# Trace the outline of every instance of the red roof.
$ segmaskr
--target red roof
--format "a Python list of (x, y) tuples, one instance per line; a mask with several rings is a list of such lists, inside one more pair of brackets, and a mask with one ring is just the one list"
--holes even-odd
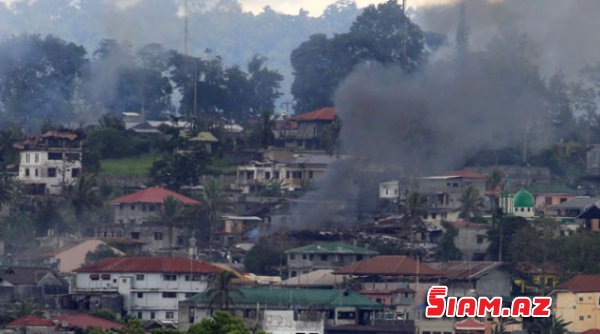
[(476, 330), (481, 331), (485, 330), (485, 323), (480, 322), (475, 320), (471, 318), (464, 319), (466, 320), (456, 322), (455, 325), (455, 329), (460, 330)]
[(600, 334), (600, 329), (589, 329), (587, 330), (582, 332), (581, 334)]
[(120, 330), (123, 326), (118, 323), (83, 313), (72, 313), (50, 318), (54, 321), (61, 327), (77, 327), (82, 329), (93, 328), (97, 328), (102, 330), (106, 330), (115, 329)]
[[(334, 274), (359, 275), (373, 275), (396, 276), (415, 276), (417, 273), (417, 262), (409, 256), (377, 256), (372, 258), (363, 260), (342, 268)], [(428, 265), (420, 262), (418, 273), (421, 276), (437, 276), (440, 274)]]
[(327, 108), (323, 108), (302, 114), (296, 116), (290, 119), (296, 121), (333, 121), (336, 116), (336, 112), (335, 108), (329, 107), (325, 107)]
[(28, 315), (14, 320), (7, 324), (6, 327), (53, 327), (56, 325), (50, 320), (45, 320), (33, 315)]
[(180, 202), (185, 205), (197, 205), (202, 204), (198, 201), (193, 199), (169, 190), (161, 187), (156, 186), (152, 187), (115, 199), (111, 201), (111, 204), (145, 203), (149, 203), (162, 204), (165, 199), (170, 196), (174, 198)]
[(567, 290), (575, 293), (584, 292), (600, 292), (600, 275), (579, 275), (561, 283), (556, 286), (555, 290)]
[(201, 261), (184, 258), (169, 258), (141, 257), (139, 258), (108, 258), (98, 262), (83, 266), (75, 270), (75, 272), (86, 273), (177, 273), (219, 273), (221, 269), (213, 265)]
[(480, 179), (485, 179), (486, 177), (485, 175), (470, 171), (452, 171), (454, 172), (449, 172), (442, 175), (442, 176), (455, 177), (469, 178)]
[(458, 280), (476, 278), (502, 266), (502, 262), (490, 261), (447, 261), (445, 262), (438, 262), (430, 263), (430, 266), (439, 272), (441, 277)]

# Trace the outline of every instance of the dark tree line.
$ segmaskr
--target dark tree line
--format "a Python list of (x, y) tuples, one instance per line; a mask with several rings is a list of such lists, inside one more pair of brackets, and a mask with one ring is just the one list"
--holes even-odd
[(257, 55), (250, 59), (246, 67), (226, 66), (219, 56), (187, 57), (175, 51), (166, 49), (153, 42), (134, 51), (130, 43), (104, 39), (91, 54), (83, 47), (54, 36), (22, 35), (0, 41), (0, 117), (4, 126), (24, 127), (27, 131), (39, 129), (45, 119), (74, 126), (84, 122), (95, 122), (101, 114), (118, 115), (122, 112), (143, 112), (147, 119), (165, 119), (177, 110), (196, 124), (205, 120), (229, 122), (234, 121), (239, 122), (257, 117), (263, 112), (273, 112), (275, 100), (281, 95), (279, 88), (283, 78), (278, 72), (267, 68), (267, 58)]

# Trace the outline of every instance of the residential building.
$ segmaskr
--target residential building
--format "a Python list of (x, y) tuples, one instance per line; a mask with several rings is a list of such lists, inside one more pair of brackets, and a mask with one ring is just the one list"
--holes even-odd
[(400, 184), (399, 180), (388, 181), (379, 183), (379, 198), (388, 200), (393, 201), (398, 201), (401, 195)]
[(460, 297), (463, 296), (485, 296), (489, 297), (502, 296), (507, 297), (511, 295), (512, 280), (510, 271), (502, 262), (490, 261), (448, 261), (446, 262), (438, 262), (428, 263), (429, 266), (438, 272), (441, 284), (448, 286), (448, 295)]
[(201, 202), (180, 194), (161, 187), (155, 186), (115, 199), (110, 202), (114, 215), (114, 223), (101, 226), (96, 230), (96, 237), (101, 238), (129, 238), (143, 243), (142, 251), (153, 253), (166, 253), (170, 251), (178, 251), (185, 250), (193, 244), (189, 242), (189, 234), (186, 227), (179, 225), (173, 226), (173, 240), (169, 240), (169, 222), (161, 221), (161, 215), (164, 200), (169, 197), (173, 198), (183, 206), (199, 206)]
[(535, 209), (544, 213), (544, 214), (552, 212), (551, 208), (557, 205), (568, 201), (577, 197), (578, 195), (577, 191), (560, 184), (548, 183), (535, 183), (528, 189), (533, 195), (535, 199)]
[(86, 240), (71, 246), (44, 255), (46, 264), (50, 266), (59, 272), (64, 273), (72, 272), (74, 270), (84, 265), (86, 261), (86, 257), (89, 252), (94, 252), (100, 247), (106, 247), (111, 249), (117, 256), (124, 256), (125, 253), (109, 245), (103, 241), (96, 239), (89, 239), (91, 240)]
[(500, 199), (500, 207), (506, 215), (511, 215), (526, 218), (532, 218), (536, 216), (535, 207), (535, 200), (532, 194), (528, 191), (524, 189), (520, 189), (519, 191), (514, 194), (506, 192), (502, 193)]
[(277, 121), (274, 131), (275, 139), (275, 145), (281, 147), (286, 147), (311, 150), (322, 149), (322, 144), (321, 140), (326, 127), (333, 123), (336, 118), (336, 109), (329, 107), (316, 110), (295, 116), (289, 119)]
[(217, 236), (220, 237), (222, 243), (227, 246), (231, 245), (252, 239), (256, 239), (259, 233), (259, 229), (263, 222), (262, 218), (254, 216), (247, 216), (225, 215), (221, 217), (222, 219), (222, 227), (216, 231)]
[(482, 197), (485, 195), (485, 176), (474, 172), (464, 171), (448, 172), (441, 175), (423, 177), (418, 180), (418, 186), (417, 191), (427, 197), (428, 207), (428, 211), (423, 218), (425, 222), (434, 223), (439, 223), (444, 220), (449, 221), (457, 220), (461, 205), (460, 199), (463, 193), (463, 189), (469, 186), (474, 186)]
[(590, 206), (585, 209), (577, 218), (583, 220), (584, 220), (584, 227), (588, 230), (595, 232), (600, 232), (600, 204), (597, 202)]
[(323, 176), (329, 165), (338, 159), (325, 155), (304, 155), (296, 154), (290, 158), (285, 160), (277, 161), (268, 160), (264, 161), (252, 161), (246, 165), (238, 166), (236, 177), (236, 186), (244, 193), (248, 193), (256, 191), (263, 188), (272, 183), (279, 183), (282, 189), (292, 191), (302, 189), (308, 183), (312, 183), (317, 182)]
[(516, 264), (516, 272), (514, 276), (514, 286), (518, 287), (520, 294), (546, 294), (547, 291), (552, 291), (555, 287), (561, 274), (558, 265), (551, 263), (547, 263), (543, 266), (527, 262), (520, 262)]
[[(227, 310), (234, 315), (243, 319), (247, 325), (265, 330), (264, 325), (275, 325), (265, 321), (268, 315), (267, 311), (290, 311), (294, 314), (286, 316), (291, 327), (302, 328), (312, 327), (316, 330), (319, 322), (324, 322), (325, 334), (340, 326), (359, 326), (372, 325), (378, 311), (383, 310), (383, 305), (373, 301), (351, 290), (334, 289), (254, 288), (240, 288), (238, 293), (231, 293), (232, 302)], [(190, 325), (210, 316), (215, 308), (211, 303), (210, 293), (204, 292), (196, 295), (187, 300), (180, 303), (179, 314), (179, 330), (187, 330)]]
[(600, 198), (595, 197), (583, 196), (578, 196), (574, 198), (561, 203), (549, 208), (549, 216), (558, 217), (567, 217), (576, 218), (582, 214), (584, 210), (600, 200)]
[(10, 266), (0, 270), (0, 304), (10, 307), (17, 301), (35, 301), (36, 304), (45, 305), (43, 304), (55, 305), (56, 297), (62, 295), (67, 294), (69, 290), (68, 284), (55, 272), (47, 268)]
[(514, 165), (493, 165), (495, 166), (481, 167), (467, 167), (465, 170), (479, 173), (485, 175), (490, 175), (495, 170), (499, 171), (502, 175), (504, 179), (504, 183), (503, 187), (505, 191), (511, 192), (515, 192), (524, 187), (528, 187), (533, 184), (538, 183), (547, 183), (551, 181), (552, 177), (549, 167)]
[(55, 327), (57, 326), (50, 320), (42, 319), (34, 315), (26, 315), (10, 322), (3, 327), (14, 331), (18, 334), (54, 334), (56, 330)]
[(81, 173), (82, 163), (82, 152), (80, 135), (74, 132), (60, 131), (49, 131), (38, 137), (30, 138), (23, 141), (15, 143), (14, 146), (19, 152), (19, 161), (18, 174), (16, 178), (19, 182), (25, 185), (27, 194), (38, 195), (58, 195), (63, 193), (67, 187), (73, 185), (78, 179)]
[(375, 251), (343, 243), (319, 243), (286, 250), (288, 273), (289, 277), (295, 277), (299, 275), (306, 274), (315, 270), (324, 269), (331, 269), (340, 268), (346, 265), (369, 258), (379, 254)]
[(145, 122), (145, 117), (143, 114), (135, 112), (123, 112), (121, 115), (126, 129), (130, 129), (141, 123)]
[(197, 293), (207, 290), (213, 277), (222, 270), (217, 267), (200, 261), (183, 258), (154, 258), (109, 258), (96, 263), (84, 266), (76, 270), (75, 293), (79, 295), (118, 294), (122, 297), (123, 302), (122, 309), (124, 314), (144, 320), (178, 321), (178, 303)]
[(587, 330), (600, 328), (600, 275), (578, 275), (557, 285), (555, 289), (552, 293), (553, 299), (554, 315), (567, 323), (566, 328), (569, 332), (583, 332)]
[(195, 136), (189, 139), (191, 143), (201, 146), (205, 152), (210, 153), (214, 152), (219, 141), (211, 132), (205, 131), (201, 131)]
[(486, 224), (479, 223), (467, 222), (461, 220), (450, 223), (457, 231), (457, 234), (454, 238), (454, 244), (460, 251), (462, 260), (483, 260), (487, 252), (490, 242), (487, 236), (490, 226)]

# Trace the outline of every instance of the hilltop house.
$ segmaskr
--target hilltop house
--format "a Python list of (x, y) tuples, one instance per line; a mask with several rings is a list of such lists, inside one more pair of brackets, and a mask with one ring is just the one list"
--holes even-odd
[(98, 227), (95, 235), (100, 238), (129, 238), (143, 243), (142, 251), (153, 253), (184, 249), (190, 244), (188, 240), (190, 236), (183, 226), (173, 226), (173, 240), (169, 241), (169, 228), (168, 223), (160, 220), (160, 215), (163, 208), (163, 203), (166, 198), (172, 197), (183, 206), (196, 206), (202, 204), (198, 201), (161, 187), (151, 187), (110, 201), (114, 214), (114, 220), (112, 224)]
[[(337, 328), (344, 328), (346, 333), (354, 333), (352, 329), (356, 327), (363, 328), (368, 325), (375, 328), (374, 324), (375, 314), (383, 309), (383, 305), (373, 301), (351, 290), (329, 289), (301, 289), (279, 288), (240, 288), (238, 293), (231, 293), (232, 302), (227, 310), (234, 315), (243, 319), (245, 323), (253, 328), (257, 327), (266, 331), (265, 325), (273, 326), (274, 324), (268, 322), (269, 311), (287, 311), (293, 313), (285, 317), (287, 322), (287, 330), (298, 329), (291, 334), (300, 333), (332, 333)], [(187, 300), (180, 303), (179, 330), (186, 330), (190, 325), (210, 316), (216, 307), (210, 304), (210, 295), (204, 291)]]
[(291, 191), (302, 189), (307, 183), (316, 182), (320, 179), (327, 169), (329, 165), (338, 159), (325, 155), (307, 155), (296, 154), (289, 158), (277, 161), (268, 159), (264, 161), (251, 161), (250, 163), (238, 167), (236, 177), (236, 186), (244, 193), (250, 193), (264, 188), (272, 183), (277, 183), (284, 189)]
[(310, 150), (318, 150), (322, 148), (321, 138), (327, 126), (334, 122), (336, 118), (336, 109), (328, 107), (298, 115), (286, 120), (276, 121), (274, 132), (275, 138), (275, 145), (279, 147), (286, 147)]
[(463, 260), (483, 260), (487, 252), (490, 242), (487, 236), (487, 233), (490, 228), (490, 226), (486, 224), (461, 221), (458, 221), (449, 223), (457, 230), (457, 234), (454, 238), (454, 243), (461, 253)]
[[(178, 317), (178, 303), (190, 297), (195, 294), (206, 290), (214, 276), (220, 272), (220, 268), (200, 261), (183, 258), (110, 258), (76, 269), (76, 277), (74, 290), (78, 299), (86, 300), (95, 295), (110, 294), (117, 294), (121, 296), (123, 301), (121, 314), (146, 320), (177, 321)], [(103, 306), (95, 305), (96, 309)]]
[(574, 332), (579, 333), (591, 329), (595, 329), (600, 327), (600, 275), (579, 275), (557, 285), (555, 289), (552, 293), (554, 306), (554, 315), (567, 323), (566, 327), (569, 332)]
[(17, 180), (26, 186), (26, 193), (34, 195), (58, 195), (63, 193), (66, 187), (74, 184), (81, 173), (82, 163), (81, 165), (82, 157), (81, 138), (77, 133), (64, 131), (49, 131), (38, 137), (30, 138), (23, 141), (15, 143), (14, 146), (20, 153)]
[(376, 251), (366, 249), (343, 243), (319, 243), (291, 249), (285, 251), (287, 258), (288, 273), (289, 277), (293, 277), (311, 272), (315, 270), (324, 269), (331, 269), (340, 268), (346, 265), (369, 258), (378, 254)]
[(461, 205), (460, 199), (464, 188), (471, 186), (475, 187), (483, 198), (485, 194), (485, 184), (486, 178), (484, 175), (473, 172), (463, 171), (451, 172), (440, 175), (423, 177), (418, 180), (418, 192), (427, 196), (428, 202), (428, 212), (424, 218), (425, 221), (432, 222), (440, 222), (444, 220), (450, 221), (457, 220)]

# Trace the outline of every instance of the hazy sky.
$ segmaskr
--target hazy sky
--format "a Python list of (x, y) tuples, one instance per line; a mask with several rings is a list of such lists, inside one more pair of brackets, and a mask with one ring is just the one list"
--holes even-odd
[[(334, 0), (238, 0), (242, 5), (244, 9), (256, 13), (261, 12), (264, 7), (268, 5), (276, 11), (292, 14), (296, 14), (302, 8), (309, 11), (310, 15), (315, 16), (319, 16), (327, 6), (336, 1)], [(408, 7), (417, 7), (427, 5), (442, 3), (446, 3), (453, 0), (408, 0)], [(144, 0), (93, 0), (96, 1), (101, 1), (115, 4), (119, 7), (125, 7)], [(360, 8), (371, 4), (375, 4), (383, 2), (388, 0), (354, 0)], [(31, 2), (44, 0), (0, 0), (9, 5), (15, 2), (24, 1)], [(81, 0), (72, 0), (76, 3)], [(403, 0), (397, 0), (400, 2)]]
[[(318, 16), (328, 5), (335, 2), (335, 0), (239, 0), (245, 10), (249, 10), (255, 12), (260, 12), (264, 6), (269, 5), (274, 9), (278, 11), (296, 14), (300, 8), (308, 10), (310, 14)], [(448, 0), (408, 0), (408, 7), (415, 7), (432, 4), (448, 2)], [(381, 3), (387, 0), (355, 0), (355, 1), (360, 8), (371, 4)], [(397, 0), (400, 2), (403, 0)]]

